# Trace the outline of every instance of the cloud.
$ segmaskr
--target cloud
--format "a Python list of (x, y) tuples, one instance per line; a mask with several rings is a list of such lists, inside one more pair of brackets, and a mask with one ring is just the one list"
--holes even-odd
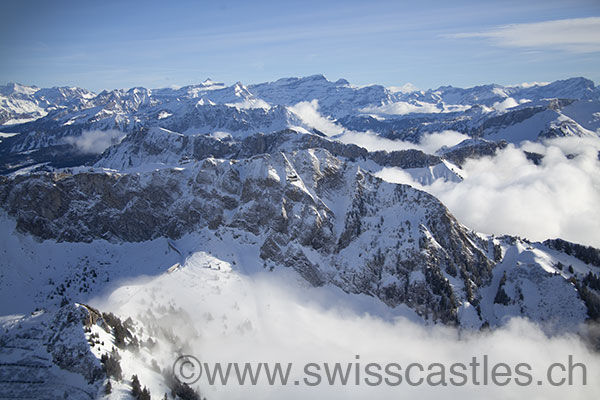
[(490, 40), (495, 45), (507, 47), (530, 48), (542, 48), (556, 50), (561, 50), (574, 53), (588, 53), (600, 51), (600, 17), (588, 17), (547, 21), (534, 23), (512, 24), (480, 32), (451, 34), (445, 37), (461, 39), (466, 38), (481, 38)]
[(523, 82), (519, 84), (511, 85), (506, 86), (509, 87), (514, 87), (529, 88), (537, 86), (546, 86), (550, 84), (552, 82), (538, 82), (534, 81), (532, 82)]
[(367, 113), (394, 115), (405, 115), (413, 113), (420, 113), (431, 114), (440, 113), (459, 112), (464, 111), (470, 108), (471, 106), (454, 104), (436, 104), (424, 102), (411, 103), (399, 101), (378, 106), (370, 106), (359, 110), (360, 112)]
[(506, 99), (501, 102), (498, 102), (494, 103), (492, 107), (497, 110), (502, 111), (518, 106), (519, 104), (516, 100), (511, 97), (507, 97)]
[[(462, 223), (480, 232), (517, 235), (535, 240), (559, 237), (568, 240), (600, 248), (600, 190), (600, 162), (597, 155), (600, 150), (600, 138), (570, 138), (566, 137), (539, 143), (525, 142), (521, 148), (510, 145), (495, 156), (466, 161), (462, 173), (464, 180), (459, 183), (436, 181), (428, 186), (422, 186), (403, 171), (388, 168), (377, 173), (381, 178), (393, 182), (410, 184), (437, 196)], [(544, 154), (542, 164), (537, 166), (525, 158), (523, 149)], [(570, 160), (567, 156), (574, 154), (578, 155)]]
[[(269, 385), (263, 380), (256, 385), (207, 385), (205, 371), (199, 382), (200, 393), (208, 398), (236, 399), (247, 398), (274, 399), (304, 399), (308, 396), (315, 398), (348, 399), (372, 397), (382, 399), (412, 398), (435, 399), (441, 398), (486, 399), (522, 398), (533, 395), (537, 398), (553, 399), (570, 398), (592, 398), (599, 393), (598, 383), (594, 381), (600, 368), (600, 357), (588, 349), (578, 337), (571, 335), (546, 336), (538, 325), (516, 318), (502, 328), (490, 332), (468, 331), (417, 322), (400, 315), (409, 313), (406, 308), (391, 309), (369, 296), (347, 294), (334, 287), (309, 288), (289, 269), (277, 269), (271, 273), (261, 272), (248, 276), (235, 272), (224, 272), (188, 262), (180, 271), (159, 277), (152, 282), (119, 288), (106, 303), (93, 305), (145, 322), (144, 332), (156, 331), (159, 325), (186, 344), (178, 347), (207, 363), (248, 362), (295, 363), (290, 381), (303, 379), (302, 369), (306, 363), (340, 363), (344, 365), (360, 363), (362, 369), (369, 362), (399, 364), (403, 372), (410, 363), (417, 362), (426, 366), (432, 363), (444, 363), (447, 372), (453, 363), (469, 364), (475, 356), (481, 363), (484, 355), (488, 356), (490, 365), (504, 362), (512, 368), (523, 362), (532, 365), (533, 387), (520, 387), (513, 382), (506, 386), (482, 385), (482, 368), (477, 374), (480, 385), (429, 387), (425, 385), (412, 387), (404, 381), (398, 386), (354, 384), (354, 369), (349, 385), (328, 385), (323, 370), (323, 383), (313, 387), (302, 385)], [(538, 379), (545, 381), (548, 366), (556, 362), (566, 363), (570, 354), (576, 362), (586, 363), (588, 386), (540, 386), (536, 385)], [(164, 337), (153, 350), (151, 357), (157, 359), (161, 365), (171, 366), (177, 353), (166, 346)], [(142, 377), (146, 374), (139, 359), (135, 364), (128, 359), (126, 364)], [(159, 393), (155, 379), (143, 379), (153, 393)], [(111, 305), (110, 300), (129, 299), (124, 303), (117, 301)]]
[(377, 135), (371, 132), (357, 132), (349, 131), (335, 138), (340, 142), (348, 144), (354, 144), (364, 148), (370, 151), (392, 151), (412, 149), (418, 148), (418, 146), (414, 143), (388, 139)]
[(108, 130), (104, 131), (98, 130), (91, 130), (89, 131), (83, 131), (80, 136), (69, 136), (64, 138), (64, 141), (69, 144), (76, 146), (82, 153), (99, 154), (105, 150), (112, 145), (119, 143), (127, 134), (117, 130)]
[(444, 111), (439, 108), (434, 104), (428, 103), (421, 103), (415, 104), (404, 102), (396, 102), (388, 104), (372, 107), (367, 107), (360, 110), (361, 112), (368, 113), (377, 113), (395, 115), (404, 115), (412, 113), (440, 113)]
[(429, 154), (433, 154), (443, 146), (451, 147), (470, 137), (455, 131), (447, 131), (423, 134), (419, 143), (388, 139), (377, 135), (371, 132), (358, 132), (348, 131), (335, 139), (345, 143), (355, 144), (371, 151), (395, 151), (411, 149), (417, 149)]
[(419, 89), (419, 88), (413, 84), (409, 82), (401, 86), (391, 86), (386, 88), (389, 90), (393, 93), (409, 93), (420, 90)]
[(426, 134), (423, 135), (419, 143), (419, 148), (426, 153), (433, 154), (442, 147), (451, 147), (456, 145), (460, 143), (465, 140), (470, 139), (469, 136), (456, 131), (447, 130), (447, 131), (438, 132)]
[[(323, 132), (329, 136), (335, 136), (335, 139), (343, 143), (354, 144), (364, 148), (370, 151), (394, 151), (412, 149), (418, 149), (430, 154), (434, 153), (443, 146), (453, 146), (468, 138), (468, 136), (455, 131), (447, 131), (424, 134), (419, 143), (415, 143), (389, 139), (380, 136), (370, 131), (364, 132), (359, 132), (348, 130), (337, 124), (332, 120), (320, 114), (318, 102), (316, 99), (309, 102), (302, 102), (288, 108), (293, 112), (306, 124)], [(383, 107), (398, 105), (402, 107), (399, 103), (395, 103)]]
[(344, 132), (344, 128), (338, 125), (333, 121), (321, 115), (318, 110), (319, 108), (318, 100), (315, 99), (311, 101), (300, 102), (288, 108), (293, 112), (306, 124), (330, 136), (340, 134)]

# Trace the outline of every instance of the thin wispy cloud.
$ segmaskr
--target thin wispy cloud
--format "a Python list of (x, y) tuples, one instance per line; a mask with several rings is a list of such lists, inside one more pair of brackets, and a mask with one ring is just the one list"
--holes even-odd
[(587, 18), (579, 18), (556, 20), (532, 23), (512, 24), (498, 27), (485, 31), (460, 33), (445, 35), (445, 37), (458, 39), (481, 38), (490, 40), (494, 45), (506, 47), (514, 47), (532, 49), (556, 49), (574, 53), (591, 53), (600, 51), (600, 17), (591, 17)]
[(99, 154), (112, 145), (118, 143), (123, 139), (125, 135), (123, 132), (116, 130), (108, 130), (104, 131), (98, 130), (93, 130), (89, 131), (85, 131), (79, 136), (69, 136), (64, 138), (64, 141), (69, 144), (73, 145), (80, 151), (87, 154)]

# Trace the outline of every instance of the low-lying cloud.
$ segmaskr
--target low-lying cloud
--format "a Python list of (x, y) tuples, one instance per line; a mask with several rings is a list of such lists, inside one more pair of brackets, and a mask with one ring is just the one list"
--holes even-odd
[(371, 132), (358, 132), (346, 129), (338, 124), (334, 121), (320, 114), (318, 101), (314, 100), (310, 102), (301, 102), (290, 108), (290, 110), (300, 117), (303, 122), (309, 126), (315, 128), (329, 136), (334, 136), (335, 139), (343, 143), (358, 145), (370, 151), (391, 151), (413, 149), (417, 149), (432, 154), (444, 146), (450, 147), (455, 145), (468, 138), (468, 136), (455, 131), (447, 131), (424, 134), (419, 143), (415, 143), (385, 138)]
[(440, 113), (444, 111), (436, 106), (438, 105), (430, 103), (419, 103), (415, 104), (406, 102), (395, 102), (392, 103), (374, 107), (368, 107), (359, 111), (369, 113), (385, 114), (396, 115), (404, 115), (412, 113)]
[[(447, 206), (462, 223), (477, 231), (492, 234), (512, 234), (535, 240), (542, 240), (558, 237), (583, 244), (600, 247), (600, 182), (600, 163), (598, 159), (600, 148), (600, 138), (565, 137), (540, 143), (525, 142), (518, 147), (511, 144), (495, 156), (469, 160), (463, 166), (461, 174), (465, 179), (459, 183), (438, 179), (430, 185), (424, 186), (404, 171), (396, 168), (385, 168), (376, 175), (391, 182), (409, 184), (435, 195)], [(424, 134), (419, 143), (414, 143), (387, 139), (370, 132), (349, 131), (321, 115), (318, 110), (318, 101), (298, 103), (293, 109), (305, 122), (344, 143), (356, 144), (370, 151), (416, 149), (432, 154), (444, 146), (451, 147), (470, 137), (454, 131), (448, 131)], [(539, 166), (526, 158), (523, 150), (540, 153), (544, 158)], [(501, 108), (514, 106), (516, 102), (510, 98), (494, 106)]]
[(401, 86), (390, 86), (386, 88), (391, 91), (393, 93), (409, 93), (414, 92), (419, 90), (419, 88), (413, 84), (409, 82)]
[[(463, 167), (464, 180), (460, 183), (446, 182), (439, 180), (428, 186), (424, 186), (413, 180), (410, 175), (400, 169), (386, 168), (379, 172), (378, 176), (391, 182), (411, 184), (438, 197), (462, 223), (480, 232), (499, 234), (511, 234), (537, 240), (557, 237), (600, 248), (600, 163), (598, 159), (600, 148), (600, 139), (588, 138), (561, 138), (547, 141), (543, 144), (527, 142), (520, 147), (510, 145), (495, 156), (467, 161)], [(535, 165), (527, 159), (522, 150), (532, 151), (545, 155), (540, 165)]]
[[(315, 398), (341, 399), (369, 397), (383, 399), (412, 398), (513, 399), (529, 397), (549, 399), (576, 398), (592, 398), (600, 393), (600, 385), (596, 380), (600, 366), (600, 359), (575, 335), (559, 335), (549, 338), (536, 324), (516, 318), (502, 328), (490, 332), (464, 331), (444, 326), (428, 325), (400, 315), (409, 313), (406, 308), (390, 309), (369, 296), (347, 294), (334, 287), (313, 288), (301, 283), (293, 272), (284, 270), (247, 276), (234, 272), (219, 271), (188, 262), (179, 272), (159, 277), (152, 282), (117, 290), (112, 298), (128, 298), (127, 303), (113, 304), (114, 310), (124, 316), (130, 315), (151, 325), (163, 325), (164, 329), (186, 342), (185, 351), (206, 363), (222, 362), (253, 363), (266, 362), (295, 363), (291, 380), (302, 379), (303, 366), (309, 363), (341, 363), (345, 369), (348, 364), (360, 362), (363, 367), (369, 363), (397, 363), (404, 371), (410, 363), (442, 363), (448, 370), (453, 363), (469, 364), (474, 356), (481, 362), (486, 354), (491, 365), (503, 362), (513, 369), (519, 363), (528, 363), (532, 369), (533, 383), (528, 387), (521, 387), (513, 381), (506, 386), (482, 385), (482, 369), (478, 373), (479, 385), (470, 383), (464, 386), (411, 386), (405, 381), (397, 386), (369, 386), (362, 381), (359, 385), (328, 385), (323, 371), (323, 383), (312, 388), (305, 385), (270, 386), (263, 380), (256, 385), (207, 385), (205, 375), (199, 382), (200, 393), (208, 398), (235, 399), (250, 398), (273, 399), (304, 399), (309, 396)], [(566, 363), (570, 354), (576, 362), (585, 364), (587, 371), (587, 385), (554, 387), (547, 383), (545, 372), (552, 363)], [(177, 354), (160, 345), (152, 351), (152, 357), (168, 367), (174, 362)], [(537, 385), (538, 379), (546, 383), (541, 386)], [(111, 307), (110, 302), (100, 306)], [(354, 382), (354, 373), (349, 382)]]
[(519, 105), (519, 104), (516, 100), (511, 97), (507, 97), (506, 99), (501, 102), (497, 102), (493, 104), (493, 108), (500, 111), (504, 111), (508, 109), (513, 108)]
[(333, 121), (319, 113), (319, 105), (317, 99), (310, 101), (300, 102), (288, 108), (293, 112), (306, 124), (324, 133), (329, 136), (340, 134), (344, 132), (344, 128), (338, 125)]
[(358, 145), (370, 151), (395, 151), (411, 149), (417, 149), (429, 154), (433, 154), (442, 147), (452, 147), (471, 137), (455, 131), (446, 131), (423, 134), (419, 143), (415, 143), (385, 138), (370, 132), (359, 132), (347, 131), (335, 139), (345, 143)]
[(427, 134), (424, 134), (421, 138), (418, 148), (426, 153), (433, 154), (441, 148), (444, 147), (452, 147), (460, 143), (465, 140), (470, 139), (469, 136), (456, 131), (444, 131)]
[(69, 144), (74, 145), (80, 152), (88, 154), (99, 154), (112, 145), (117, 144), (127, 135), (119, 130), (91, 130), (89, 131), (83, 131), (80, 136), (69, 136), (64, 138), (64, 141)]

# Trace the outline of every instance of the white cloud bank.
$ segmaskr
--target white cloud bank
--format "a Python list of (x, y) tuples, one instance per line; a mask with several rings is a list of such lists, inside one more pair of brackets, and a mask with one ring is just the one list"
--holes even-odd
[(289, 108), (295, 114), (306, 124), (324, 133), (329, 136), (340, 134), (344, 132), (344, 128), (338, 125), (330, 119), (320, 114), (318, 110), (319, 108), (318, 100), (315, 99), (311, 101), (300, 102)]
[[(498, 234), (512, 234), (535, 240), (543, 240), (556, 237), (600, 248), (600, 163), (598, 159), (600, 148), (600, 139), (571, 137), (550, 140), (543, 144), (526, 142), (522, 145), (525, 150), (537, 152), (545, 156), (541, 165), (537, 166), (528, 160), (521, 149), (511, 144), (497, 156), (468, 161), (463, 167), (461, 174), (465, 179), (460, 183), (448, 182), (439, 179), (429, 186), (424, 186), (417, 182), (406, 172), (396, 168), (385, 168), (376, 175), (391, 182), (411, 184), (438, 197), (462, 223), (479, 232)], [(447, 131), (423, 135), (419, 144), (388, 139), (369, 132), (348, 131), (331, 120), (324, 117), (318, 112), (318, 104), (315, 100), (298, 104), (292, 108), (305, 122), (344, 143), (356, 144), (370, 151), (416, 149), (432, 154), (444, 146), (453, 146), (470, 137), (455, 131)], [(510, 99), (497, 107), (514, 106)], [(571, 160), (567, 155), (579, 154)]]
[[(459, 183), (436, 181), (431, 186), (423, 186), (416, 182), (404, 171), (388, 167), (377, 174), (382, 178), (392, 182), (411, 184), (438, 197), (462, 223), (480, 232), (499, 234), (511, 234), (538, 240), (557, 237), (600, 248), (600, 162), (597, 155), (600, 150), (600, 139), (582, 138), (560, 138), (541, 143), (523, 143), (523, 149), (537, 152), (544, 155), (541, 165), (537, 166), (528, 160), (520, 148), (510, 145), (495, 156), (467, 161), (463, 167), (464, 180)], [(573, 154), (578, 155), (570, 160), (567, 156)]]
[(588, 53), (600, 51), (600, 17), (588, 17), (547, 21), (534, 23), (512, 24), (480, 32), (451, 34), (445, 36), (452, 38), (482, 38), (491, 40), (496, 45), (508, 47), (531, 48), (547, 48), (555, 50), (561, 50), (576, 53)]
[(392, 103), (374, 107), (367, 107), (360, 110), (360, 112), (396, 115), (404, 115), (414, 113), (440, 113), (444, 111), (434, 104), (430, 103), (419, 102), (415, 104), (406, 102), (395, 102)]
[(493, 104), (493, 108), (500, 111), (504, 111), (508, 109), (513, 108), (519, 105), (519, 104), (516, 100), (511, 97), (507, 97), (506, 99), (501, 102), (497, 102)]
[[(222, 362), (253, 363), (266, 362), (295, 363), (288, 386), (268, 385), (264, 379), (255, 386), (249, 384), (207, 385), (206, 372), (199, 382), (201, 394), (207, 398), (232, 399), (307, 399), (355, 399), (366, 398), (389, 399), (407, 398), (514, 399), (528, 398), (551, 399), (591, 399), (600, 394), (600, 384), (596, 378), (600, 372), (600, 357), (590, 351), (580, 339), (572, 335), (548, 337), (535, 324), (517, 319), (492, 332), (470, 332), (442, 326), (426, 326), (402, 317), (380, 317), (377, 311), (395, 313), (370, 297), (350, 295), (331, 287), (313, 288), (301, 283), (296, 275), (284, 269), (250, 276), (207, 268), (206, 264), (188, 262), (180, 271), (159, 277), (151, 282), (118, 289), (107, 303), (98, 305), (156, 326), (161, 326), (185, 341), (184, 351), (207, 363)], [(469, 364), (475, 356), (481, 364), (484, 355), (488, 356), (490, 366), (504, 362), (513, 370), (518, 363), (527, 363), (531, 366), (532, 384), (525, 388), (512, 381), (507, 386), (482, 385), (482, 366), (477, 373), (479, 385), (469, 383), (464, 386), (409, 386), (405, 379), (397, 386), (370, 386), (365, 383), (364, 369), (367, 363), (399, 364), (402, 376), (409, 363), (419, 362), (426, 367), (432, 363), (442, 363), (446, 370), (446, 383), (450, 377), (449, 368), (452, 363)], [(555, 387), (546, 382), (546, 369), (554, 362), (567, 363), (569, 355), (573, 355), (575, 362), (585, 363), (587, 371), (587, 386), (580, 385)], [(323, 365), (326, 361), (332, 366), (337, 362), (346, 370), (348, 364), (360, 363), (363, 370), (356, 386), (354, 368), (348, 385), (328, 385)], [(319, 386), (293, 385), (294, 380), (304, 381), (303, 367), (308, 363), (321, 363), (322, 382)], [(151, 357), (157, 359), (160, 364), (170, 366), (177, 355), (162, 344), (152, 350)], [(428, 376), (413, 369), (413, 381)], [(143, 368), (134, 367), (142, 379), (145, 375)], [(152, 381), (149, 374), (142, 382), (151, 385)], [(151, 387), (153, 394), (162, 392)], [(538, 379), (546, 384), (537, 386)]]
[(415, 143), (385, 138), (371, 132), (359, 132), (347, 130), (332, 120), (320, 114), (318, 100), (313, 100), (310, 102), (301, 102), (289, 108), (293, 112), (307, 125), (315, 128), (329, 136), (334, 136), (339, 142), (350, 144), (355, 144), (364, 148), (370, 151), (391, 151), (411, 149), (417, 149), (432, 154), (443, 146), (451, 147), (470, 137), (455, 131), (446, 131), (427, 134), (423, 135), (419, 143)]
[(420, 90), (418, 87), (413, 84), (409, 82), (401, 86), (391, 86), (386, 88), (391, 91), (393, 93), (409, 93), (414, 92)]
[(417, 149), (429, 154), (433, 154), (443, 146), (451, 147), (469, 138), (469, 136), (463, 134), (455, 131), (447, 131), (424, 134), (419, 143), (415, 143), (385, 138), (370, 132), (355, 132), (347, 131), (336, 139), (341, 142), (360, 146), (370, 151), (395, 151), (411, 149)]
[(104, 131), (100, 130), (91, 130), (89, 131), (83, 131), (80, 136), (69, 136), (64, 138), (64, 141), (69, 144), (76, 146), (82, 153), (96, 154), (100, 154), (109, 147), (120, 142), (127, 134), (117, 130), (108, 130)]

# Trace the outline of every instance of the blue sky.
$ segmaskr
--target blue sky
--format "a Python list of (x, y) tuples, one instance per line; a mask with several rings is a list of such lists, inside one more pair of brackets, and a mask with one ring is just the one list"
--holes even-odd
[(239, 81), (250, 84), (291, 76), (303, 76), (321, 73), (331, 80), (344, 78), (357, 85), (377, 83), (389, 86), (400, 86), (408, 82), (425, 89), (447, 84), (464, 87), (487, 83), (509, 84), (534, 81), (549, 81), (582, 75), (600, 83), (600, 2), (596, 0), (547, 1), (311, 1), (177, 1), (168, 3), (149, 1), (22, 1), (2, 0), (0, 7), (3, 22), (0, 26), (0, 83), (13, 81), (41, 86), (74, 85), (96, 90), (142, 86), (154, 88), (198, 83), (209, 77), (229, 84)]

